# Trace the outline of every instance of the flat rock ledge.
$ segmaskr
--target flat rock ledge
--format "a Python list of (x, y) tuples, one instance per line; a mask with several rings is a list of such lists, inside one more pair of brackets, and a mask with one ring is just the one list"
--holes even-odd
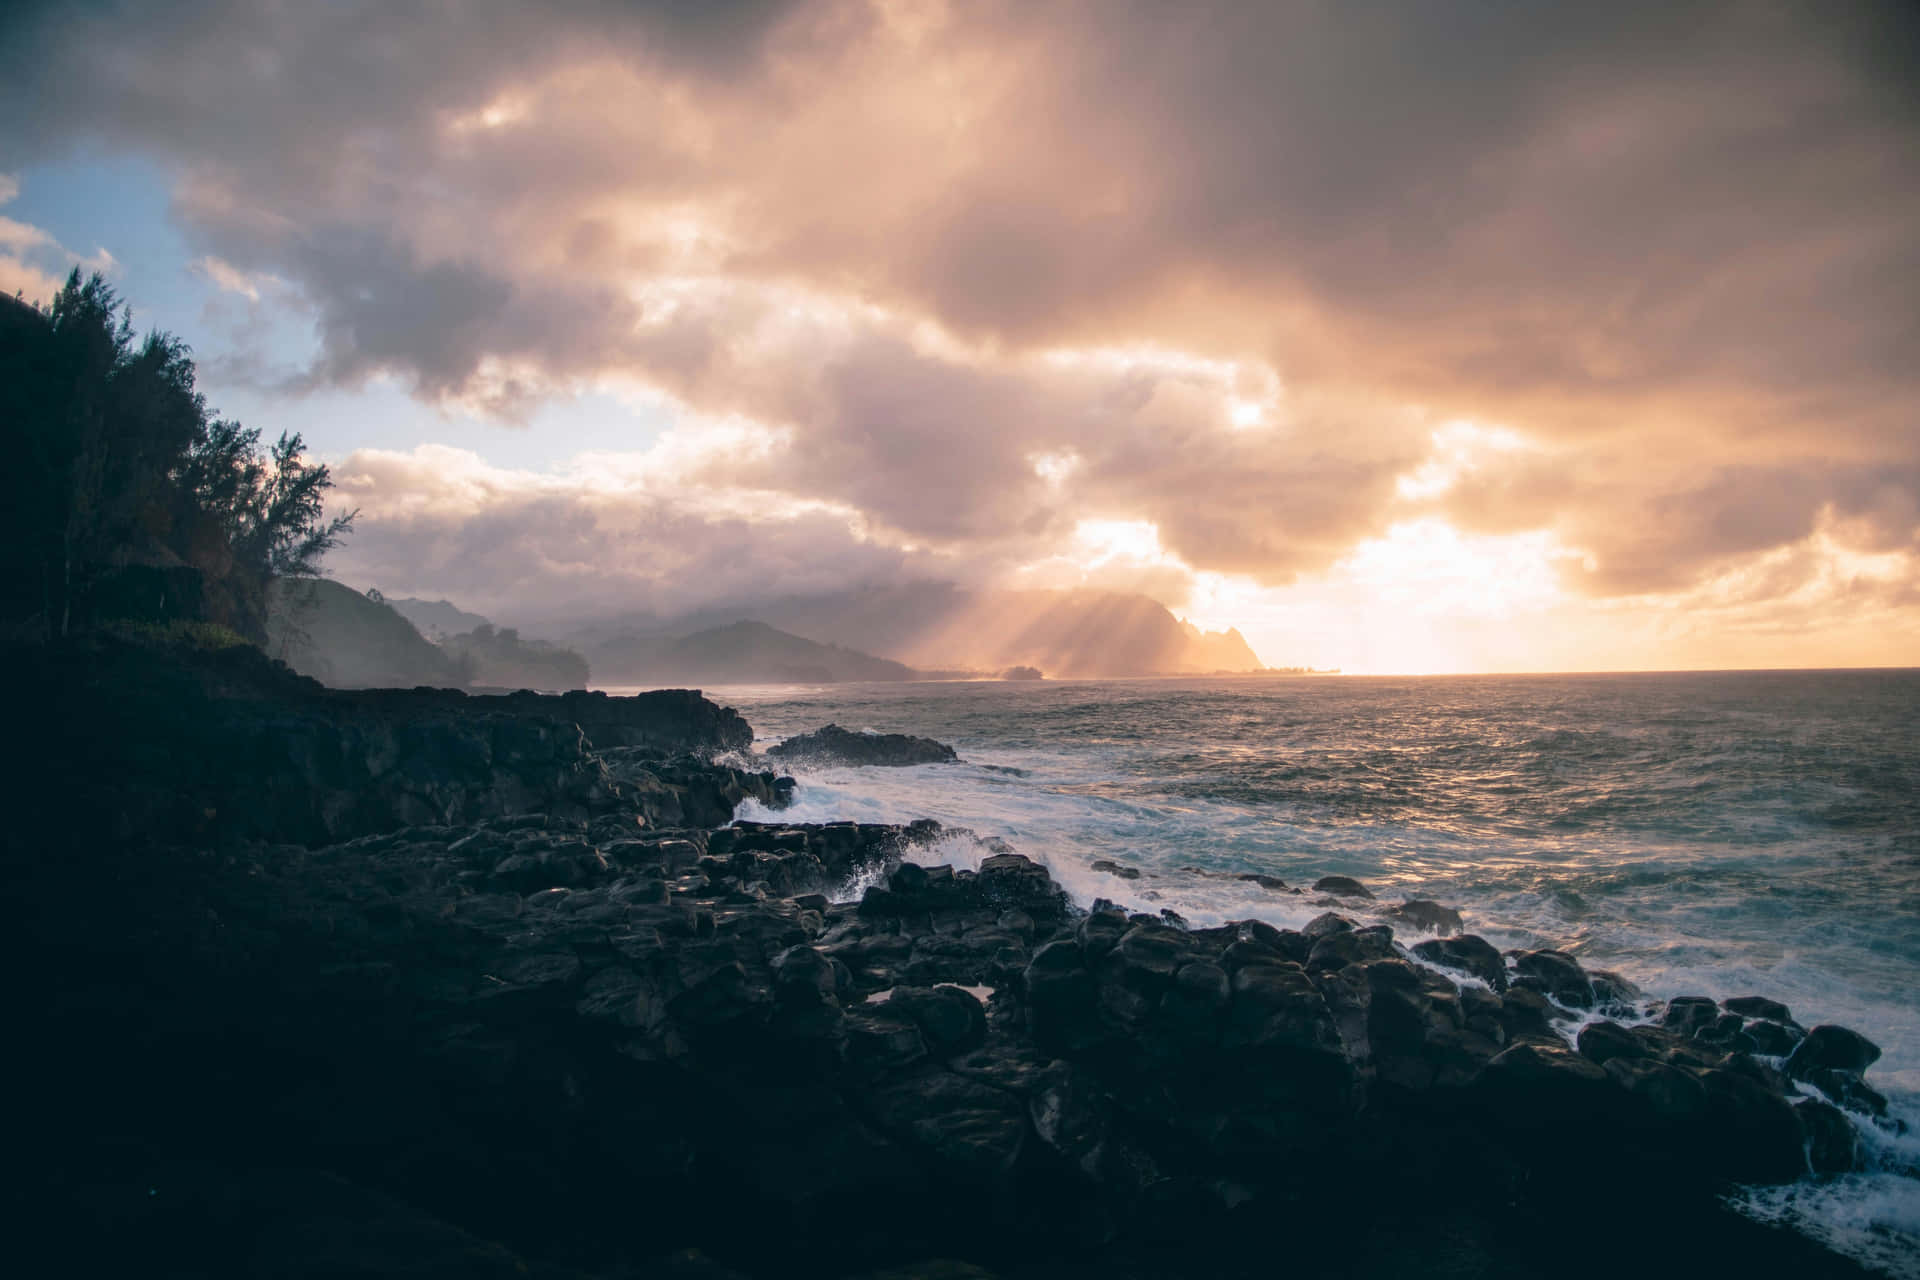
[(782, 763), (901, 767), (932, 763), (949, 763), (959, 759), (952, 747), (928, 738), (899, 734), (885, 734), (849, 731), (833, 723), (812, 732), (794, 736), (768, 749), (765, 754), (771, 760)]

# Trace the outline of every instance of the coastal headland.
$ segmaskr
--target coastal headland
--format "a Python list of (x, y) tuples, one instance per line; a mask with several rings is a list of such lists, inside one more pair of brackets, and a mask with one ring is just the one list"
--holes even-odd
[(1885, 1108), (1869, 1082), (1872, 1028), (1804, 1027), (1770, 998), (1656, 1000), (1555, 950), (1502, 954), (1440, 903), (1407, 903), (1396, 929), (1359, 910), (1364, 885), (1320, 881), (1328, 909), (1300, 931), (1251, 920), (1210, 928), (1071, 901), (1042, 864), (992, 837), (920, 821), (794, 825), (733, 820), (745, 799), (777, 810), (795, 785), (750, 757), (747, 722), (691, 690), (627, 698), (326, 690), (243, 646), (214, 652), (98, 640), (18, 657), (18, 732), (36, 748), (15, 771), (7, 866), (23, 1010), (17, 1156), (40, 1173), (21, 1236), (68, 1274), (383, 1276), (1697, 1275), (1857, 1276), (1853, 1263), (1724, 1208), (1728, 1187), (1844, 1173), (1862, 1162), (1857, 1125)]

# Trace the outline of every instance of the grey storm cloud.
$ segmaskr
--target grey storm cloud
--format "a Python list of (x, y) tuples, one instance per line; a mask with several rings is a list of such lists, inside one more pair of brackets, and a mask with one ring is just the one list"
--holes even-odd
[[(444, 5), (14, 5), (0, 30), (0, 170), (52, 158), (87, 140), (160, 154), (180, 175), (175, 214), (198, 250), (295, 284), (316, 318), (315, 384), (397, 374), (427, 399), (467, 397), (510, 417), (542, 395), (611, 375), (651, 384), (705, 415), (742, 414), (784, 431), (780, 448), (734, 464), (750, 484), (842, 504), (891, 537), (982, 558), (1043, 546), (1086, 518), (1151, 520), (1186, 563), (1278, 583), (1318, 569), (1421, 503), (1472, 530), (1554, 529), (1595, 562), (1570, 585), (1599, 595), (1681, 590), (1718, 566), (1830, 531), (1866, 551), (1914, 548), (1920, 504), (1920, 12), (1905, 4), (1156, 4), (574, 3), (540, 7), (476, 1)], [(1452, 417), (1499, 423), (1539, 447), (1460, 475), (1451, 490), (1410, 503), (1395, 487)], [(1278, 387), (1254, 430), (1234, 430), (1232, 369), (1260, 371)], [(1145, 352), (1136, 362), (1080, 367), (1047, 358), (1065, 349)]]

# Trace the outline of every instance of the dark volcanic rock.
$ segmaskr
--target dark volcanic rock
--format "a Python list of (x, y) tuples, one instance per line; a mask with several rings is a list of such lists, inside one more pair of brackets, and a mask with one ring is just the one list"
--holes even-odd
[(767, 750), (767, 757), (784, 762), (835, 763), (863, 766), (907, 766), (955, 761), (958, 757), (951, 747), (930, 739), (898, 734), (880, 734), (855, 732), (830, 724), (811, 733), (791, 737)]
[(1682, 1036), (1691, 1036), (1703, 1029), (1715, 1026), (1721, 1013), (1718, 1004), (1708, 997), (1684, 996), (1668, 1000), (1662, 1019), (1662, 1026)]
[(1313, 892), (1327, 893), (1337, 897), (1351, 897), (1371, 900), (1374, 896), (1365, 886), (1355, 879), (1343, 876), (1327, 876), (1317, 880), (1313, 886)]
[(1650, 1050), (1644, 1041), (1616, 1023), (1602, 1021), (1589, 1024), (1582, 1028), (1578, 1036), (1578, 1048), (1583, 1055), (1603, 1065), (1611, 1060), (1621, 1058), (1644, 1058), (1650, 1056)]
[[(16, 1162), (43, 1174), (25, 1210), (75, 1274), (528, 1275), (556, 1280), (677, 1275), (856, 1275), (947, 1256), (1015, 1276), (1264, 1275), (1277, 1238), (1327, 1244), (1300, 1267), (1362, 1276), (1566, 1274), (1566, 1227), (1599, 1205), (1633, 1223), (1635, 1269), (1692, 1275), (1699, 1255), (1740, 1274), (1838, 1275), (1817, 1250), (1730, 1220), (1715, 1200), (1726, 1179), (1767, 1181), (1859, 1167), (1859, 1132), (1841, 1107), (1872, 1108), (1870, 1042), (1834, 1027), (1795, 1040), (1795, 1076), (1834, 1100), (1799, 1099), (1785, 1076), (1737, 1044), (1799, 1031), (1770, 1005), (1670, 1004), (1665, 1027), (1589, 1024), (1571, 1052), (1555, 997), (1584, 981), (1602, 1008), (1628, 989), (1552, 951), (1519, 958), (1524, 985), (1502, 993), (1505, 960), (1477, 937), (1424, 939), (1414, 955), (1482, 978), (1469, 983), (1407, 961), (1386, 928), (1329, 913), (1301, 932), (1253, 921), (1196, 929), (1104, 904), (1079, 914), (1041, 864), (981, 840), (976, 871), (900, 860), (945, 833), (931, 825), (664, 822), (664, 813), (728, 813), (749, 784), (724, 767), (638, 744), (597, 752), (574, 738), (582, 768), (606, 767), (610, 790), (595, 804), (400, 825), (315, 847), (229, 840), (217, 848), (102, 839), (77, 806), (58, 810), (71, 833), (8, 863), (15, 900), (53, 908), (19, 913), (15, 938), (35, 960), (33, 999), (20, 1003), (26, 1107), (10, 1135)], [(373, 789), (441, 788), (450, 757), (437, 748), (384, 761)], [(279, 757), (281, 797), (336, 766)], [(313, 815), (290, 802), (289, 831)]]
[(1459, 911), (1429, 900), (1409, 900), (1397, 907), (1387, 909), (1386, 914), (1424, 932), (1440, 935), (1459, 934), (1464, 928), (1464, 922)]
[(779, 803), (772, 775), (702, 775), (695, 781), (615, 778), (580, 726), (583, 719), (604, 735), (647, 744), (653, 751), (706, 752), (737, 748), (750, 740), (750, 730), (736, 713), (683, 690), (620, 698), (589, 694), (471, 697), (456, 690), (333, 690), (298, 675), (247, 646), (213, 652), (172, 653), (108, 644), (95, 651), (36, 656), (47, 669), (27, 677), (64, 690), (41, 755), (42, 788), (78, 798), (92, 794), (94, 811), (113, 820), (112, 838), (214, 843), (253, 839), (316, 845), (412, 826), (468, 824), (503, 815), (536, 814), (571, 820), (618, 814), (632, 826), (716, 825), (748, 796)]
[(1791, 1024), (1792, 1020), (1788, 1005), (1760, 996), (1745, 996), (1732, 998), (1721, 1002), (1721, 1007), (1727, 1011), (1748, 1018), (1764, 1019), (1784, 1024)]
[(1464, 972), (1480, 979), (1497, 992), (1504, 992), (1508, 985), (1505, 959), (1495, 947), (1476, 935), (1464, 935), (1448, 938), (1427, 940), (1413, 945), (1412, 953), (1434, 964)]
[(1578, 962), (1564, 953), (1552, 949), (1516, 953), (1514, 985), (1534, 989), (1568, 1007), (1584, 1009), (1593, 1007), (1596, 998), (1593, 983)]
[(1820, 1025), (1811, 1029), (1793, 1052), (1787, 1063), (1787, 1073), (1799, 1078), (1816, 1069), (1830, 1069), (1857, 1073), (1863, 1072), (1881, 1057), (1881, 1050), (1868, 1039), (1846, 1028), (1832, 1025)]

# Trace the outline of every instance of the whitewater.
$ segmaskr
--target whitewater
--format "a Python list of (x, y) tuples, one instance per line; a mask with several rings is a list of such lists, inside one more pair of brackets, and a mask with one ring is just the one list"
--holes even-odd
[[(1846, 671), (1395, 678), (1335, 677), (740, 686), (707, 690), (753, 722), (757, 748), (824, 724), (935, 737), (956, 747), (963, 762), (901, 769), (828, 767), (802, 772), (789, 820), (902, 822), (923, 817), (1003, 840), (1047, 865), (1083, 906), (1102, 896), (1137, 911), (1173, 910), (1196, 926), (1252, 917), (1295, 928), (1327, 907), (1230, 876), (1251, 871), (1305, 886), (1334, 873), (1361, 879), (1385, 905), (1417, 897), (1459, 908), (1469, 929), (1503, 948), (1555, 947), (1633, 979), (1651, 996), (1764, 994), (1787, 1003), (1803, 1026), (1832, 1021), (1864, 1031), (1886, 1051), (1868, 1077), (1911, 1128), (1905, 1136), (1868, 1128), (1878, 1171), (1748, 1195), (1746, 1211), (1789, 1223), (1887, 1275), (1920, 1276), (1920, 847), (1920, 671)], [(973, 844), (955, 839), (920, 856), (965, 862)], [(1140, 872), (1134, 880), (1093, 868), (1103, 861)]]

